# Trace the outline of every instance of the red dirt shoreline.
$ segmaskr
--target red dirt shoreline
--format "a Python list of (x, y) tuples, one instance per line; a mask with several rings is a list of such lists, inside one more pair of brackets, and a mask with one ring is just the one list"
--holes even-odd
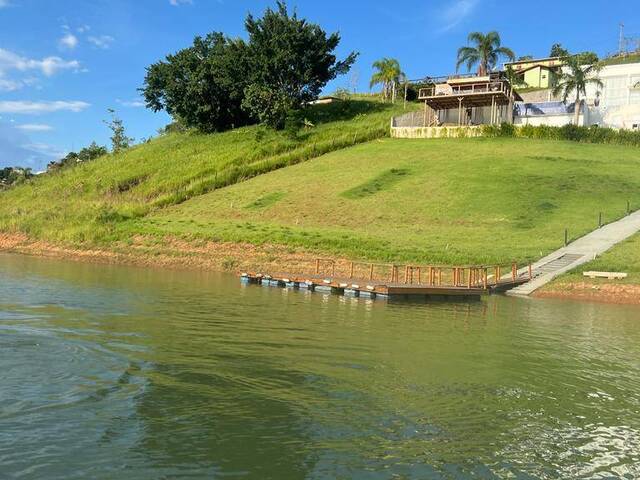
[(599, 283), (581, 282), (558, 282), (542, 289), (532, 295), (536, 298), (552, 298), (584, 301), (613, 304), (640, 305), (640, 285), (597, 282)]
[[(207, 241), (189, 242), (181, 239), (170, 237), (161, 240), (140, 236), (127, 243), (119, 243), (110, 248), (84, 247), (55, 244), (30, 238), (23, 234), (0, 233), (0, 252), (15, 253), (82, 262), (182, 269), (202, 269), (216, 271), (254, 271), (261, 270), (267, 272), (312, 273), (316, 258), (323, 256), (315, 252), (269, 244), (261, 245)], [(640, 285), (578, 282), (561, 282), (547, 287), (532, 296), (536, 298), (552, 298), (614, 304), (640, 305)], [(348, 270), (349, 259), (337, 258), (336, 275), (345, 275)]]

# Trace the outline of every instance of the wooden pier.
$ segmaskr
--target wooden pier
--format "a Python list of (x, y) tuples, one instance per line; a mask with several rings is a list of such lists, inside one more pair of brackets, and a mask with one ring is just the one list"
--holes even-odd
[(270, 286), (328, 292), (343, 295), (348, 295), (372, 298), (459, 298), (468, 299), (505, 291), (530, 281), (531, 269), (526, 275), (518, 274), (518, 266), (514, 264), (507, 266), (465, 266), (403, 265), (354, 262), (340, 263), (330, 259), (315, 259), (314, 272), (310, 274), (302, 273), (297, 274), (249, 272), (240, 274), (244, 283), (255, 283)]

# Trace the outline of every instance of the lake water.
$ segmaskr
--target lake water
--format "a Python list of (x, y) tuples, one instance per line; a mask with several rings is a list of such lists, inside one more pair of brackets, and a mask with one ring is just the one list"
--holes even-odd
[(398, 304), (241, 284), (230, 275), (90, 265), (0, 254), (0, 478), (86, 479), (231, 478), (279, 479), (504, 478), (640, 478), (640, 308), (633, 307), (495, 297), (476, 303)]

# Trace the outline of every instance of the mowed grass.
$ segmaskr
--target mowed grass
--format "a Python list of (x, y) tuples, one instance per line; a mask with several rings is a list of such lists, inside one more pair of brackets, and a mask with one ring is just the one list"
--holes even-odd
[[(605, 283), (619, 283), (640, 284), (640, 234), (636, 234), (629, 239), (619, 244), (603, 254), (593, 261), (582, 266), (570, 273), (561, 277), (557, 283), (564, 283), (574, 281), (578, 282)], [(628, 277), (623, 280), (615, 280), (614, 282), (602, 279), (590, 280), (582, 274), (587, 271), (612, 272), (617, 272), (628, 273)]]
[(282, 244), (309, 248), (326, 253), (373, 260), (452, 264), (477, 263), (527, 262), (538, 258), (563, 245), (565, 227), (572, 239), (596, 228), (600, 211), (607, 222), (625, 215), (627, 200), (640, 209), (640, 151), (631, 148), (544, 140), (476, 139), (408, 140), (383, 139), (329, 154), (309, 162), (273, 172), (190, 200), (120, 226), (125, 231), (161, 235), (171, 234), (190, 238)]
[[(295, 135), (285, 132), (277, 132), (261, 127), (246, 127), (223, 133), (207, 135), (196, 133), (170, 134), (135, 147), (120, 155), (111, 155), (55, 173), (43, 175), (23, 185), (0, 193), (0, 231), (23, 232), (35, 238), (73, 243), (107, 243), (116, 239), (120, 224), (146, 215), (156, 210), (275, 169), (312, 159), (323, 154), (387, 135), (391, 116), (403, 112), (402, 104), (394, 106), (371, 100), (356, 100), (347, 102), (309, 107), (304, 114), (309, 123)], [(247, 204), (258, 200), (254, 197)]]

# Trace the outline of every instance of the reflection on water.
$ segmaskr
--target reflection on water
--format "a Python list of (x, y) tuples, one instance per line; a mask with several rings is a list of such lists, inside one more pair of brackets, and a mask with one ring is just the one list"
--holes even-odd
[(96, 266), (14, 256), (0, 257), (0, 478), (211, 478), (228, 476), (260, 479), (323, 478), (637, 478), (640, 474), (640, 311), (635, 307), (494, 298), (478, 303), (396, 304), (253, 286), (241, 287), (236, 278), (217, 274)]

